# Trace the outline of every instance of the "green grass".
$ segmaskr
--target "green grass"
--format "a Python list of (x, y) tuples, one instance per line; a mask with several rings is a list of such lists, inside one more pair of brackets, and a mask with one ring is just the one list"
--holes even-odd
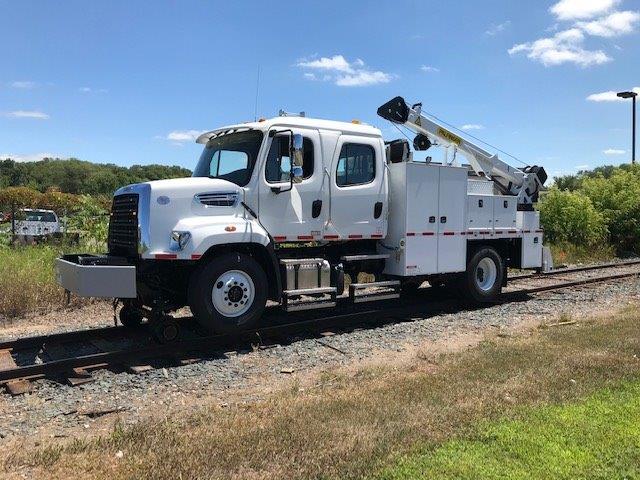
[(408, 456), (378, 477), (387, 480), (431, 479), (588, 479), (640, 478), (640, 382), (627, 382), (617, 388), (603, 390), (581, 402), (563, 406), (531, 407), (522, 409), (516, 419), (482, 423), (470, 438), (452, 440), (430, 452)]
[(579, 246), (569, 243), (559, 243), (549, 244), (555, 265), (587, 263), (599, 262), (612, 260), (616, 257), (615, 250), (612, 246), (606, 243), (598, 246), (589, 247), (583, 246)]

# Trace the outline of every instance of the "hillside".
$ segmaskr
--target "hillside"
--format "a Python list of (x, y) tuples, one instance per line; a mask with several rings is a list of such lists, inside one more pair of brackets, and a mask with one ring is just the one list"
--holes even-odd
[(190, 170), (177, 166), (153, 165), (134, 165), (130, 167), (124, 167), (113, 164), (98, 164), (72, 158), (67, 160), (47, 158), (37, 162), (16, 162), (10, 159), (0, 160), (0, 189), (13, 186), (25, 186), (43, 192), (52, 188), (66, 193), (79, 194), (103, 194), (110, 195), (118, 188), (124, 185), (153, 180), (191, 176)]

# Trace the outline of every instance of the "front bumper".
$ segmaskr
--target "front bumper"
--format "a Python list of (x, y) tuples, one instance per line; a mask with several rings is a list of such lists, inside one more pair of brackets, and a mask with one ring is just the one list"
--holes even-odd
[(114, 298), (137, 298), (136, 277), (136, 266), (129, 264), (124, 258), (104, 255), (74, 254), (64, 256), (56, 260), (55, 269), (57, 283), (65, 289), (81, 297)]

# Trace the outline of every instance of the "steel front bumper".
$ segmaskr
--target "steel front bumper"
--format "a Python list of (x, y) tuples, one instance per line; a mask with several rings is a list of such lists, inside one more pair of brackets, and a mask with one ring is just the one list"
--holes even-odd
[(81, 254), (66, 255), (56, 260), (55, 269), (57, 283), (65, 289), (81, 297), (116, 298), (137, 298), (136, 279), (136, 266), (127, 263), (125, 259), (105, 255), (101, 256)]

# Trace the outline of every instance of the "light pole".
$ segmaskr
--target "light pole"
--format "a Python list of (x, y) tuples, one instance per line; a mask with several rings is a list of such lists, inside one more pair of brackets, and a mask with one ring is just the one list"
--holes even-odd
[(619, 97), (625, 99), (632, 98), (632, 164), (635, 164), (636, 137), (636, 98), (638, 94), (633, 91), (618, 92), (617, 95)]

